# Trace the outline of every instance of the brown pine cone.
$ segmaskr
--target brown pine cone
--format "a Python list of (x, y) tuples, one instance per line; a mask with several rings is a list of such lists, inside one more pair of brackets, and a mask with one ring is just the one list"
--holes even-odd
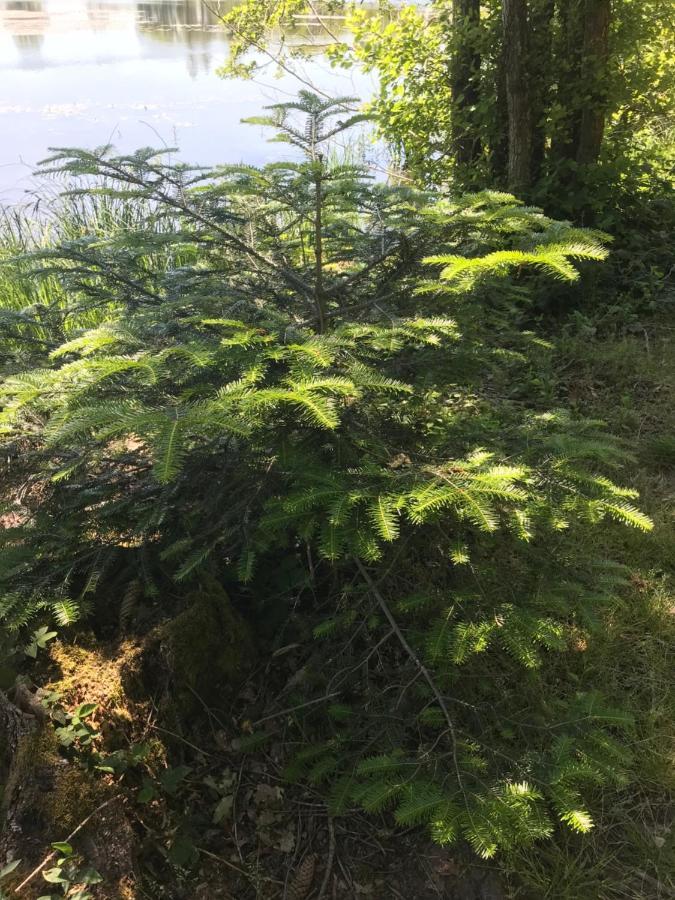
[(316, 867), (317, 857), (315, 854), (308, 854), (299, 867), (291, 882), (288, 892), (288, 900), (305, 900), (311, 889)]

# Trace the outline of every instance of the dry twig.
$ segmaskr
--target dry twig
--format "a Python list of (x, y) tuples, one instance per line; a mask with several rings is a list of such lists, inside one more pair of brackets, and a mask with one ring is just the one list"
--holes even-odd
[(328, 826), (329, 844), (325, 872), (324, 877), (316, 900), (323, 900), (329, 883), (332, 871), (335, 852), (335, 832), (332, 818), (329, 814), (327, 821)]
[[(119, 794), (102, 803), (85, 818), (66, 838), (65, 843), (69, 843), (97, 814), (117, 800), (122, 799), (123, 795)], [(49, 862), (57, 856), (58, 851), (54, 850), (15, 888), (14, 892), (18, 893), (38, 874), (42, 871)]]

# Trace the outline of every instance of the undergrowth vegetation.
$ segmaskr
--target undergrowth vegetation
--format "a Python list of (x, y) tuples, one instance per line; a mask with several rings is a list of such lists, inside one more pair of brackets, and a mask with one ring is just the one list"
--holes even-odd
[[(167, 163), (155, 149), (117, 157), (110, 148), (58, 150), (43, 171), (66, 179), (68, 190), (40, 228), (19, 218), (5, 221), (0, 269), (0, 432), (3, 456), (0, 615), (16, 654), (39, 635), (93, 627), (100, 638), (144, 631), (181, 610), (210, 579), (225, 587), (263, 654), (297, 653), (297, 674), (243, 732), (239, 746), (251, 754), (277, 737), (279, 707), (284, 711), (285, 779), (318, 787), (336, 819), (357, 807), (406, 827), (423, 825), (440, 845), (468, 844), (483, 859), (501, 852), (516, 896), (561, 897), (550, 885), (583, 876), (575, 897), (653, 896), (618, 893), (611, 863), (597, 876), (578, 857), (632, 817), (637, 801), (647, 817), (666, 788), (659, 744), (668, 732), (666, 639), (656, 635), (668, 620), (667, 541), (657, 494), (674, 449), (657, 418), (668, 389), (644, 363), (656, 366), (646, 327), (607, 349), (583, 317), (556, 341), (543, 311), (581, 293), (611, 249), (610, 236), (557, 220), (498, 191), (455, 196), (374, 182), (363, 167), (336, 157), (331, 140), (357, 122), (348, 98), (331, 102), (304, 91), (295, 103), (278, 104), (262, 121), (303, 152), (300, 160), (202, 171)], [(640, 485), (658, 525), (642, 510), (631, 474), (638, 460), (653, 474)], [(626, 366), (612, 381), (619, 398), (598, 385), (599, 369)], [(658, 849), (664, 822), (646, 823)]]

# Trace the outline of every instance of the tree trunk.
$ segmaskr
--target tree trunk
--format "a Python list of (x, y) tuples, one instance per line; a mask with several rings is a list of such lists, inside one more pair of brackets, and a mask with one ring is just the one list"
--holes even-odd
[(504, 44), (503, 39), (503, 24), (500, 22), (500, 27), (495, 76), (495, 91), (496, 103), (493, 122), (491, 124), (490, 155), (490, 168), (493, 184), (501, 190), (506, 190), (508, 183), (508, 143), (509, 117), (507, 107), (506, 68)]
[(611, 0), (585, 0), (584, 13), (584, 33), (582, 59), (582, 81), (584, 88), (584, 105), (582, 110), (576, 157), (577, 161), (581, 166), (596, 163), (600, 153), (604, 132), (607, 101), (606, 77), (609, 54), (609, 32), (611, 13)]
[(39, 722), (30, 715), (24, 712), (8, 700), (4, 692), (0, 690), (0, 785), (2, 785), (2, 801), (0, 805), (0, 854), (0, 865), (4, 865), (8, 848), (11, 852), (17, 848), (10, 842), (16, 834), (21, 834), (21, 827), (18, 821), (19, 807), (17, 796), (22, 786), (19, 779), (20, 763), (33, 736), (39, 727)]
[(78, 839), (72, 844), (105, 879), (100, 886), (92, 886), (92, 895), (96, 900), (136, 896), (134, 866), (137, 839), (123, 805), (115, 796), (111, 785), (75, 761), (69, 761), (60, 754), (57, 737), (38, 699), (20, 683), (16, 683), (14, 703), (0, 690), (0, 867), (10, 860), (21, 859), (21, 865), (1, 884), (9, 896), (33, 872), (19, 896), (27, 900), (44, 895), (43, 880), (36, 867), (50, 855), (52, 841)]
[(503, 0), (504, 58), (506, 73), (506, 92), (507, 96), (509, 148), (508, 153), (508, 189), (517, 194), (527, 190), (530, 184), (531, 173), (532, 119), (527, 67), (528, 31), (526, 0)]
[(323, 204), (323, 154), (317, 154), (315, 164), (316, 168), (315, 183), (314, 238), (315, 262), (315, 275), (314, 298), (317, 315), (319, 333), (324, 334), (326, 327), (326, 311), (323, 281), (323, 269), (324, 265), (323, 254), (323, 224), (322, 220)]
[(554, 163), (575, 159), (581, 125), (582, 84), (581, 71), (583, 36), (583, 0), (557, 0), (559, 25), (554, 54), (556, 62), (557, 84), (555, 95), (557, 114), (553, 130), (551, 153)]
[(530, 39), (529, 52), (529, 76), (531, 88), (532, 129), (531, 172), (532, 183), (536, 183), (542, 175), (546, 153), (547, 127), (547, 118), (550, 111), (552, 75), (553, 69), (552, 56), (553, 23), (555, 12), (555, 0), (531, 0), (530, 5), (529, 28)]
[(476, 41), (477, 31), (480, 26), (480, 0), (453, 0), (452, 16), (457, 43), (451, 62), (451, 87), (453, 100), (452, 137), (456, 162), (460, 165), (470, 165), (478, 158), (481, 152), (480, 129), (476, 121), (475, 108), (479, 101), (479, 86), (477, 81), (480, 70), (481, 60)]

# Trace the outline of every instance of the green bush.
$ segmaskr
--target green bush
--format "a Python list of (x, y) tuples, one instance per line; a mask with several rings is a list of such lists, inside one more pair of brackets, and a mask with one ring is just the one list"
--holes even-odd
[[(1, 277), (13, 285), (13, 325), (3, 334), (2, 431), (6, 504), (16, 517), (2, 535), (0, 615), (16, 631), (53, 613), (63, 625), (121, 603), (127, 587), (156, 599), (162, 586), (217, 576), (249, 611), (255, 631), (293, 607), (298, 630), (328, 644), (319, 665), (308, 662), (299, 703), (311, 697), (301, 728), (287, 775), (326, 784), (334, 815), (356, 805), (373, 812), (391, 808), (399, 825), (427, 824), (440, 844), (465, 838), (482, 857), (548, 836), (558, 821), (581, 833), (593, 827), (584, 796), (628, 778), (630, 715), (603, 702), (600, 685), (558, 680), (560, 656), (589, 638), (625, 578), (621, 565), (594, 557), (588, 533), (613, 521), (648, 531), (651, 523), (634, 505), (634, 492), (615, 484), (614, 473), (630, 454), (597, 423), (548, 407), (539, 369), (551, 348), (529, 329), (532, 306), (553, 278), (567, 285), (606, 254), (601, 235), (558, 222), (498, 192), (453, 198), (373, 183), (362, 167), (336, 159), (329, 142), (351, 125), (348, 100), (329, 102), (305, 92), (296, 103), (277, 105), (265, 120), (302, 155), (258, 169), (238, 165), (205, 172), (168, 164), (152, 149), (117, 157), (108, 149), (58, 151), (45, 166), (72, 179), (64, 208), (86, 209), (83, 224), (4, 260)], [(21, 284), (56, 284), (54, 300), (17, 308)], [(105, 227), (98, 227), (97, 203), (112, 212)]]

